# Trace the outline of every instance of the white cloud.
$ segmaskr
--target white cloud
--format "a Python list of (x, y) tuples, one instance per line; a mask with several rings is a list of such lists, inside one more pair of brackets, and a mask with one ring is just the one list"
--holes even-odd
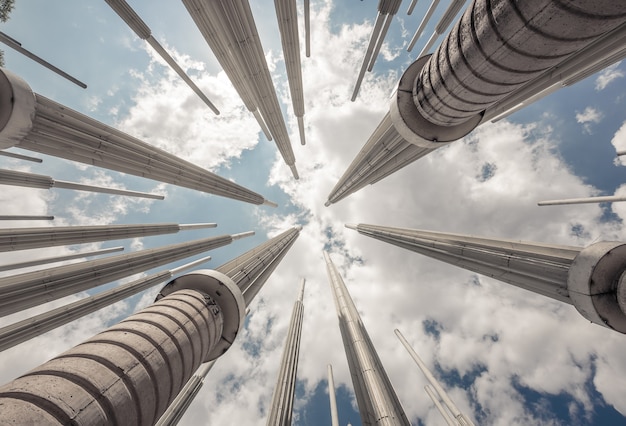
[(591, 124), (596, 124), (600, 122), (603, 118), (603, 114), (595, 108), (589, 106), (585, 108), (584, 112), (576, 112), (576, 119), (578, 123), (582, 124), (584, 129), (586, 133), (591, 133)]
[[(626, 122), (624, 122), (614, 135), (611, 141), (611, 143), (615, 148), (616, 151), (622, 151), (626, 150)], [(626, 165), (626, 157), (622, 156), (617, 158), (613, 161), (617, 165)]]
[(595, 89), (598, 91), (603, 90), (611, 83), (616, 80), (624, 77), (623, 71), (618, 68), (621, 63), (621, 61), (608, 67), (601, 72), (596, 79), (595, 85)]

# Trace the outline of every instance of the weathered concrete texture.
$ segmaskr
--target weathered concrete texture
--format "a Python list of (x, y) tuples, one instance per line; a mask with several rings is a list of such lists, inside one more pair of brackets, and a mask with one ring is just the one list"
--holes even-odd
[(571, 2), (548, 0), (529, 0), (524, 2), (475, 0), (449, 34), (422, 71), (414, 89), (414, 100), (422, 115), (434, 124), (449, 126), (461, 123), (561, 61), (565, 58), (626, 21), (626, 3), (607, 0), (600, 1), (582, 0)]
[(205, 294), (194, 290), (183, 290), (176, 292), (17, 379), (0, 388), (0, 424), (80, 424), (151, 425), (157, 420), (220, 338), (223, 325), (222, 312), (212, 299)]

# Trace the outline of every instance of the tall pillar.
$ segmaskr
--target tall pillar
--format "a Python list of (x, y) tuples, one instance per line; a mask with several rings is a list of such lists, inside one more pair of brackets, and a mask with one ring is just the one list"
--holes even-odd
[[(301, 227), (294, 227), (276, 236), (215, 269), (233, 280), (243, 293), (245, 304), (247, 308), (300, 234)], [(204, 383), (205, 378), (213, 365), (202, 366), (184, 388), (157, 424), (161, 426), (176, 426)], [(163, 290), (171, 291), (177, 287), (175, 279)], [(173, 288), (167, 290), (168, 286)]]
[(509, 1), (489, 2), (485, 0), (474, 0), (434, 54), (421, 57), (407, 68), (400, 80), (389, 111), (328, 196), (327, 206), (369, 184), (373, 184), (440, 147), (462, 138), (487, 119), (497, 118), (521, 103), (533, 101), (553, 90), (557, 84), (565, 87), (617, 61), (626, 56), (626, 5), (621, 2), (582, 0), (572, 5), (566, 2), (547, 0), (531, 0), (522, 5)]
[(62, 266), (0, 278), (0, 316), (4, 316), (85, 290), (162, 265), (229, 244), (236, 239), (253, 234), (253, 232), (239, 234), (225, 235), (165, 246), (153, 249), (143, 250), (127, 254)]
[(301, 144), (305, 146), (305, 132), (303, 116), (305, 112), (304, 107), (300, 50), (300, 44), (298, 28), (296, 0), (274, 0), (284, 57), (294, 113), (298, 122)]
[(338, 316), (339, 324), (361, 418), (363, 425), (406, 425), (410, 424), (372, 343), (355, 306), (339, 273), (328, 254), (324, 251), (324, 256)]
[(20, 250), (64, 245), (79, 244), (92, 242), (159, 235), (174, 233), (184, 230), (188, 230), (217, 227), (216, 223), (192, 224), (159, 223), (161, 224), (116, 225), (75, 226), (53, 227), (9, 228), (0, 228), (0, 252)]
[(135, 33), (138, 37), (148, 42), (152, 47), (201, 99), (217, 116), (221, 113), (215, 106), (193, 81), (189, 77), (179, 65), (174, 60), (169, 54), (152, 35), (149, 27), (130, 6), (125, 0), (105, 0), (109, 5)]
[[(217, 270), (201, 270), (178, 277), (163, 288), (154, 304), (4, 386), (0, 387), (0, 423), (57, 424), (82, 424), (153, 425), (173, 401), (202, 363), (207, 363), (216, 359), (229, 349), (242, 327), (246, 309), (246, 302), (240, 288), (242, 283), (266, 282), (268, 272), (276, 267), (275, 261), (282, 258), (299, 233), (300, 228), (294, 228), (266, 242), (260, 252), (274, 253), (269, 260), (263, 256), (265, 267), (259, 267), (255, 259), (259, 259), (259, 251), (226, 263), (236, 280)], [(188, 405), (196, 391), (178, 399), (180, 405)], [(249, 275), (245, 280), (238, 272)]]
[(294, 305), (288, 331), (280, 366), (278, 380), (274, 390), (266, 425), (270, 425), (291, 426), (292, 422), (293, 401), (295, 393), (299, 352), (302, 328), (303, 314), (304, 307), (303, 302), (305, 280), (303, 277), (298, 297)]
[(223, 0), (207, 2), (198, 0), (182, 0), (185, 6), (229, 78), (240, 94), (248, 97), (248, 109), (254, 112), (258, 109), (262, 117), (261, 123), (265, 123), (284, 161), (290, 168), (295, 179), (299, 178), (295, 163), (295, 158), (283, 116), (269, 71), (254, 19), (248, 0)]
[(212, 272), (203, 276), (197, 275), (188, 283), (191, 288), (175, 291), (154, 304), (0, 388), (0, 423), (64, 425), (71, 424), (83, 425), (106, 424), (129, 425), (153, 425), (201, 363), (215, 359), (227, 349), (243, 323), (245, 307), (241, 293), (235, 284), (221, 273)]
[(502, 281), (574, 306), (585, 319), (621, 333), (626, 333), (626, 244), (618, 242), (598, 242), (586, 247), (579, 247), (479, 237), (460, 234), (434, 232), (411, 229), (360, 224), (346, 226), (362, 234), (445, 262)]
[(160, 149), (33, 92), (26, 82), (12, 73), (3, 69), (0, 74), (0, 149), (16, 147), (134, 175), (258, 205), (267, 203), (263, 196)]

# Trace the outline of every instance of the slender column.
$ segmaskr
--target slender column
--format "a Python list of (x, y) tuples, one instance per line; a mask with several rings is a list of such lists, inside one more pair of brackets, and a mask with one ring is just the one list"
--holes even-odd
[(35, 174), (31, 173), (0, 169), (0, 184), (5, 185), (28, 187), (43, 189), (50, 189), (54, 187), (59, 188), (110, 194), (115, 195), (132, 196), (134, 197), (163, 200), (164, 196), (161, 195), (127, 190), (89, 185), (66, 181), (56, 180), (48, 176)]
[(581, 315), (589, 321), (626, 334), (626, 279), (622, 280), (622, 275), (626, 276), (626, 244), (615, 242), (598, 242), (584, 248), (531, 242), (486, 238), (457, 234), (360, 224), (346, 226), (362, 234), (496, 279), (575, 306)]
[(432, 16), (437, 7), (440, 0), (433, 0), (417, 29), (408, 45), (407, 50), (409, 52), (411, 52), (415, 44), (421, 35), (428, 22)]
[(54, 216), (42, 215), (0, 215), (0, 220), (6, 220), (10, 221), (19, 220), (44, 220), (49, 221), (54, 220)]
[(300, 45), (298, 28), (296, 2), (293, 0), (274, 0), (286, 68), (292, 102), (294, 113), (298, 121), (299, 130), (301, 139), (301, 144), (305, 146), (304, 127), (304, 105), (300, 51)]
[[(428, 52), (428, 51), (432, 46), (437, 38), (446, 31), (449, 26), (454, 18), (466, 2), (466, 0), (452, 0), (452, 1), (444, 13), (444, 14), (438, 23), (433, 33), (421, 51), (417, 56), (418, 58), (421, 57)], [(408, 49), (409, 52), (412, 49)]]
[(215, 106), (201, 90), (197, 86), (174, 60), (169, 54), (158, 42), (151, 34), (151, 30), (125, 0), (105, 0), (109, 5), (141, 39), (146, 40), (153, 48), (168, 64), (204, 102), (217, 116), (221, 113)]
[(310, 0), (304, 0), (304, 10), (305, 32), (305, 45), (306, 57), (311, 57), (310, 38), (311, 40), (310, 33)]
[(15, 153), (3, 151), (0, 151), (0, 156), (8, 157), (38, 163), (42, 163), (43, 161), (42, 159), (23, 155)]
[[(435, 391), (438, 397), (443, 401), (446, 408), (449, 409), (457, 425), (470, 426), (474, 426), (473, 422), (461, 412), (448, 395), (443, 388), (410, 345), (399, 330), (397, 328), (394, 332), (405, 348), (409, 353)], [(441, 411), (442, 415), (445, 417), (444, 411)]]
[(415, 6), (416, 7), (418, 0), (411, 0), (411, 2), (407, 11), (407, 15), (411, 15), (414, 10)]
[(223, 353), (223, 342), (237, 334), (242, 324), (245, 310), (241, 293), (233, 283), (223, 276), (209, 274), (192, 280), (189, 287), (172, 293), (145, 309), (15, 380), (0, 388), (0, 423), (59, 424), (82, 424), (152, 425), (158, 419), (202, 362), (214, 359)]
[(23, 48), (21, 44), (17, 41), (4, 33), (0, 32), (0, 42), (29, 58), (33, 60), (41, 65), (75, 84), (84, 89), (86, 89), (87, 85), (79, 80), (75, 78), (29, 51)]
[(207, 256), (200, 259), (170, 270), (165, 270), (97, 294), (60, 307), (52, 310), (0, 328), (0, 351), (5, 350), (89, 314), (147, 289), (165, 281), (177, 274), (211, 260), (211, 256)]
[(376, 58), (381, 47), (392, 19), (397, 12), (402, 0), (395, 0), (387, 1), (381, 0), (378, 4), (378, 13), (370, 39), (355, 85), (351, 100), (354, 102), (357, 98), (364, 75), (366, 71), (372, 71)]
[(159, 224), (119, 225), (48, 227), (12, 228), (0, 228), (0, 252), (20, 250), (65, 245), (78, 244), (139, 237), (176, 233), (182, 230), (205, 228), (213, 228), (218, 226), (214, 223), (196, 224), (186, 224), (163, 223)]
[(598, 197), (593, 197), (579, 198), (556, 200), (551, 200), (541, 201), (536, 204), (539, 206), (563, 205), (580, 204), (600, 203), (609, 202), (621, 202), (626, 201), (626, 196), (600, 196)]
[(124, 247), (120, 246), (116, 247), (86, 252), (75, 253), (67, 255), (43, 258), (10, 264), (0, 265), (0, 271), (4, 271), (42, 265), (52, 263), (95, 256), (123, 251)]
[(302, 328), (303, 314), (303, 296), (305, 283), (305, 279), (302, 279), (298, 297), (293, 309), (284, 350), (281, 361), (278, 379), (273, 395), (267, 420), (267, 425), (273, 425), (290, 426), (292, 422), (293, 401), (295, 393), (299, 352)]
[(13, 146), (66, 159), (151, 179), (255, 204), (263, 204), (266, 200), (260, 195), (153, 146), (35, 93), (30, 88), (22, 79), (6, 70), (0, 71), (0, 122), (5, 124), (0, 130), (0, 150)]
[(362, 422), (365, 425), (406, 425), (410, 424), (398, 399), (359, 315), (357, 310), (340, 275), (328, 254), (324, 251), (324, 257), (337, 311), (340, 329), (349, 366)]
[(339, 426), (339, 421), (338, 417), (337, 404), (335, 392), (335, 386), (333, 376), (332, 367), (329, 363), (328, 368), (328, 387), (330, 406), (331, 422), (331, 426)]
[(179, 393), (163, 415), (159, 419), (155, 424), (155, 426), (176, 426), (182, 418), (188, 408), (197, 395), (204, 384), (204, 380), (215, 364), (216, 360), (213, 360), (201, 365), (196, 372)]
[(85, 290), (162, 265), (229, 244), (234, 240), (249, 234), (244, 234), (225, 235), (165, 246), (159, 248), (139, 251), (133, 253), (56, 267), (45, 270), (25, 273), (4, 278), (0, 278), (0, 316), (4, 316), (50, 301)]

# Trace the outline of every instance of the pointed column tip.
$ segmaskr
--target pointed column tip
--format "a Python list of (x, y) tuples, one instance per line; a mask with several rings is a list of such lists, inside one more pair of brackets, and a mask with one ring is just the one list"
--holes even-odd
[(329, 207), (331, 204), (331, 202), (330, 201), (326, 201), (324, 204), (325, 207)]
[(255, 231), (248, 231), (244, 232), (235, 234), (232, 234), (231, 237), (233, 240), (237, 240), (243, 238), (255, 235)]
[(263, 205), (264, 205), (276, 208), (278, 207), (278, 204), (272, 201), (265, 199), (264, 200)]
[(358, 230), (358, 225), (354, 224), (350, 224), (346, 223), (344, 226), (347, 228), (355, 230)]

